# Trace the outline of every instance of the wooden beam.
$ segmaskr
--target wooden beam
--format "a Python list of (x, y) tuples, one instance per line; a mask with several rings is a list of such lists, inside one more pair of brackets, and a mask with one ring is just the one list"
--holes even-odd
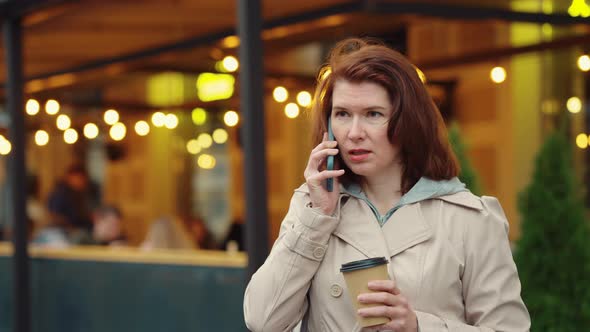
[(456, 66), (488, 61), (492, 61), (517, 55), (534, 52), (540, 52), (571, 47), (578, 45), (588, 45), (590, 42), (590, 34), (568, 37), (564, 37), (556, 40), (517, 47), (507, 47), (484, 50), (456, 56), (450, 56), (427, 60), (422, 61), (416, 64), (420, 68), (424, 70), (431, 69), (446, 68)]

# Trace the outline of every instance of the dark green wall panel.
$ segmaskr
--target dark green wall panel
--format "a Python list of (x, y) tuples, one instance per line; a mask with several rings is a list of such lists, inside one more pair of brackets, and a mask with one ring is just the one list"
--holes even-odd
[[(144, 332), (159, 331), (244, 331), (242, 306), (245, 283), (245, 269), (241, 268), (111, 262), (80, 261), (34, 258), (32, 262), (32, 323), (34, 332), (96, 332), (139, 331)], [(0, 332), (11, 332), (12, 316), (12, 266), (10, 257), (0, 257)]]

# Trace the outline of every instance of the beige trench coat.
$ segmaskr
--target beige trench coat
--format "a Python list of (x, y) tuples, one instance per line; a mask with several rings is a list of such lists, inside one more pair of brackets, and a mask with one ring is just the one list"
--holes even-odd
[(281, 226), (280, 233), (267, 260), (253, 276), (246, 289), (244, 307), (246, 325), (253, 331), (290, 331), (303, 318), (303, 331), (360, 331), (340, 268), (343, 263), (373, 257), (383, 256), (389, 259), (389, 274), (417, 314), (420, 332), (456, 331), (507, 331), (512, 332), (529, 331), (530, 317), (520, 295), (521, 286), (507, 237), (508, 223), (498, 200), (492, 197), (477, 197), (467, 191), (403, 206), (381, 227), (370, 208), (364, 201), (342, 193), (334, 216), (323, 215), (310, 207), (308, 188), (304, 185), (295, 191), (288, 213)]

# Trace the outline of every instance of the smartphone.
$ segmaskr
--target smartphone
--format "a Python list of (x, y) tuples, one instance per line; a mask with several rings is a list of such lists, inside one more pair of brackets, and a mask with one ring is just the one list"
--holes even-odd
[[(334, 156), (330, 154), (327, 158), (326, 165), (326, 169), (330, 171), (334, 169)], [(328, 140), (330, 141), (334, 141), (335, 139), (331, 126), (331, 116), (329, 116), (328, 119)], [(333, 190), (333, 178), (328, 178), (326, 181), (326, 188), (328, 192), (332, 192)]]

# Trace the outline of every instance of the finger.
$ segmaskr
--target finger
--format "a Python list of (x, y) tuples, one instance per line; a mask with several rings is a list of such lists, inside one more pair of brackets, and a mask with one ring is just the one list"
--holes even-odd
[(358, 295), (357, 299), (359, 303), (366, 304), (384, 304), (388, 306), (392, 306), (401, 305), (401, 301), (396, 297), (399, 297), (388, 292), (375, 292), (373, 293), (363, 293)]
[(373, 280), (368, 282), (368, 288), (373, 291), (385, 291), (397, 295), (401, 293), (399, 289), (397, 287), (395, 281), (391, 280)]
[(373, 326), (371, 327), (363, 329), (363, 330), (368, 329), (368, 331), (374, 332), (385, 331), (405, 331), (406, 323), (403, 319), (396, 319), (394, 320), (390, 320), (389, 322), (382, 325)]
[(311, 184), (320, 184), (325, 180), (329, 178), (336, 178), (344, 174), (345, 172), (342, 168), (341, 170), (337, 170), (329, 171), (325, 170), (311, 176), (306, 179), (307, 182)]
[(330, 155), (334, 156), (339, 153), (339, 149), (325, 149), (317, 151), (311, 153), (305, 172), (308, 176), (312, 175), (319, 170), (321, 165), (323, 165), (324, 160)]
[(312, 153), (325, 149), (331, 148), (335, 148), (337, 145), (337, 141), (329, 141), (325, 140), (318, 144), (312, 151)]
[(405, 308), (401, 307), (383, 306), (376, 306), (372, 307), (367, 307), (358, 309), (357, 313), (362, 317), (386, 317), (392, 320), (399, 319), (403, 319), (409, 315), (409, 310)]

